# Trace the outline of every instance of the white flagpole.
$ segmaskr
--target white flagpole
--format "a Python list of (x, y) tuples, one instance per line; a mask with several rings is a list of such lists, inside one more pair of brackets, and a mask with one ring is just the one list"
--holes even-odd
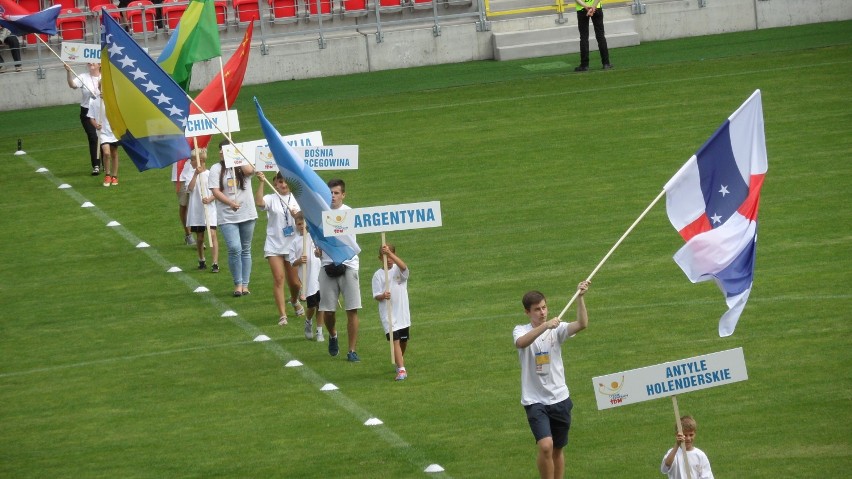
[[(658, 195), (646, 208), (621, 237), (589, 275), (585, 281), (591, 281), (592, 278), (609, 258), (615, 250), (626, 238), (651, 209), (665, 194), (665, 188)], [(576, 290), (574, 294), (557, 318), (561, 320), (564, 315), (575, 300), (580, 292)]]

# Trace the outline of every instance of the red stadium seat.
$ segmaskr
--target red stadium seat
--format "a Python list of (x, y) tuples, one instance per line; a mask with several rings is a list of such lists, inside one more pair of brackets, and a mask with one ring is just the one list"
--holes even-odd
[(309, 4), (309, 16), (314, 16), (318, 15), (318, 12), (321, 12), (323, 16), (330, 15), (332, 8), (332, 0), (306, 0)]
[(17, 0), (17, 4), (31, 13), (37, 12), (43, 9), (41, 4), (41, 0)]
[(155, 21), (156, 19), (156, 12), (153, 3), (148, 0), (135, 0), (130, 3), (125, 13), (126, 18), (132, 32), (137, 34), (141, 34), (145, 33), (150, 34), (156, 33)]
[(223, 0), (218, 0), (214, 2), (214, 8), (216, 15), (216, 21), (219, 26), (220, 30), (227, 29), (227, 1)]
[(272, 11), (273, 23), (292, 23), (298, 21), (299, 10), (297, 0), (270, 0)]
[[(237, 22), (241, 24), (246, 24), (252, 21), (260, 19), (262, 16), (259, 9), (259, 0), (233, 0), (233, 7), (235, 11)], [(269, 0), (260, 0), (261, 2), (265, 3)]]
[(380, 10), (385, 13), (398, 12), (402, 10), (402, 0), (379, 0)]
[(87, 15), (77, 8), (63, 8), (57, 20), (57, 30), (63, 41), (84, 40), (86, 35), (86, 29)]
[[(38, 40), (36, 34), (27, 34), (24, 38), (25, 42), (28, 46), (33, 45), (33, 46), (40, 42)], [(39, 34), (38, 35), (44, 42), (48, 42), (49, 38), (46, 34)]]
[(342, 0), (341, 5), (342, 12), (344, 16), (364, 16), (369, 13), (367, 0)]
[(63, 13), (66, 9), (71, 8), (77, 8), (76, 1), (77, 0), (53, 0), (51, 5), (61, 5), (62, 7)]
[(171, 31), (177, 27), (181, 17), (187, 8), (188, 5), (185, 0), (164, 0), (163, 5), (163, 14), (167, 28)]
[(87, 5), (89, 10), (95, 12), (100, 11), (101, 7), (105, 5), (110, 6), (115, 6), (111, 0), (87, 0)]
[(94, 10), (99, 14), (101, 14), (105, 11), (117, 22), (122, 23), (121, 15), (119, 11), (117, 6), (111, 3), (105, 3), (98, 6), (98, 10)]

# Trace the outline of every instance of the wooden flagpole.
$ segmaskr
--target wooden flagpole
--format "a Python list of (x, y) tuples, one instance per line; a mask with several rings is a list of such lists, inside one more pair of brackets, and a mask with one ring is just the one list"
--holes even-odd
[[(677, 400), (677, 396), (673, 394), (672, 399), (675, 418), (676, 422), (676, 426), (678, 434), (682, 434), (683, 433), (679, 410)], [(691, 470), (689, 464), (688, 458), (686, 452), (686, 448), (685, 441), (681, 443), (681, 449), (683, 453), (684, 462), (685, 468), (687, 472), (687, 479), (692, 479)]]
[[(386, 307), (389, 329), (389, 338), (391, 358), (391, 363), (396, 365), (395, 358), (395, 350), (393, 337), (393, 333), (392, 302), (393, 298), (388, 298)], [(385, 292), (389, 292), (390, 288), (388, 261), (387, 255), (383, 253), (382, 255), (383, 259), (383, 265), (385, 277), (385, 286), (386, 284)], [(385, 232), (381, 232), (382, 245), (383, 249), (387, 245)]]
[[(594, 269), (587, 278), (586, 281), (590, 281), (593, 277), (614, 252), (616, 248), (620, 245), (657, 202), (665, 195), (665, 188), (658, 195), (646, 208), (614, 245)], [(561, 320), (578, 295), (580, 291), (577, 290), (557, 318)]]
[[(203, 201), (204, 199), (204, 190), (206, 190), (206, 183), (201, 178), (197, 178), (196, 185), (196, 189), (201, 200), (201, 204), (204, 214), (206, 231), (208, 239), (208, 243), (211, 248), (213, 247), (210, 224), (207, 208)], [(195, 152), (196, 166), (200, 165), (200, 154), (198, 150), (198, 146), (197, 137), (193, 137), (193, 151)]]

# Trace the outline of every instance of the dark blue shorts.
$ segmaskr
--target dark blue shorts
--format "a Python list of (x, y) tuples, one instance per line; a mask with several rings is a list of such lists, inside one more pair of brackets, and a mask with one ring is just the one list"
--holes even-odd
[(572, 399), (568, 398), (561, 402), (550, 405), (545, 405), (538, 403), (526, 406), (524, 406), (529, 424), (535, 438), (536, 443), (543, 438), (548, 437), (552, 437), (554, 449), (562, 449), (568, 444), (568, 434), (571, 422), (571, 412), (573, 408), (573, 404)]

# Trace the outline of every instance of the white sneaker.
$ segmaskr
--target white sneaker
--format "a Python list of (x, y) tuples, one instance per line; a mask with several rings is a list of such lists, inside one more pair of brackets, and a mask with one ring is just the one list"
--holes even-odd
[(318, 329), (317, 332), (316, 337), (316, 341), (319, 342), (324, 342), (325, 340), (321, 329)]
[(304, 332), (305, 334), (305, 338), (309, 340), (313, 339), (312, 326), (312, 320), (306, 319), (304, 324), (305, 324)]

